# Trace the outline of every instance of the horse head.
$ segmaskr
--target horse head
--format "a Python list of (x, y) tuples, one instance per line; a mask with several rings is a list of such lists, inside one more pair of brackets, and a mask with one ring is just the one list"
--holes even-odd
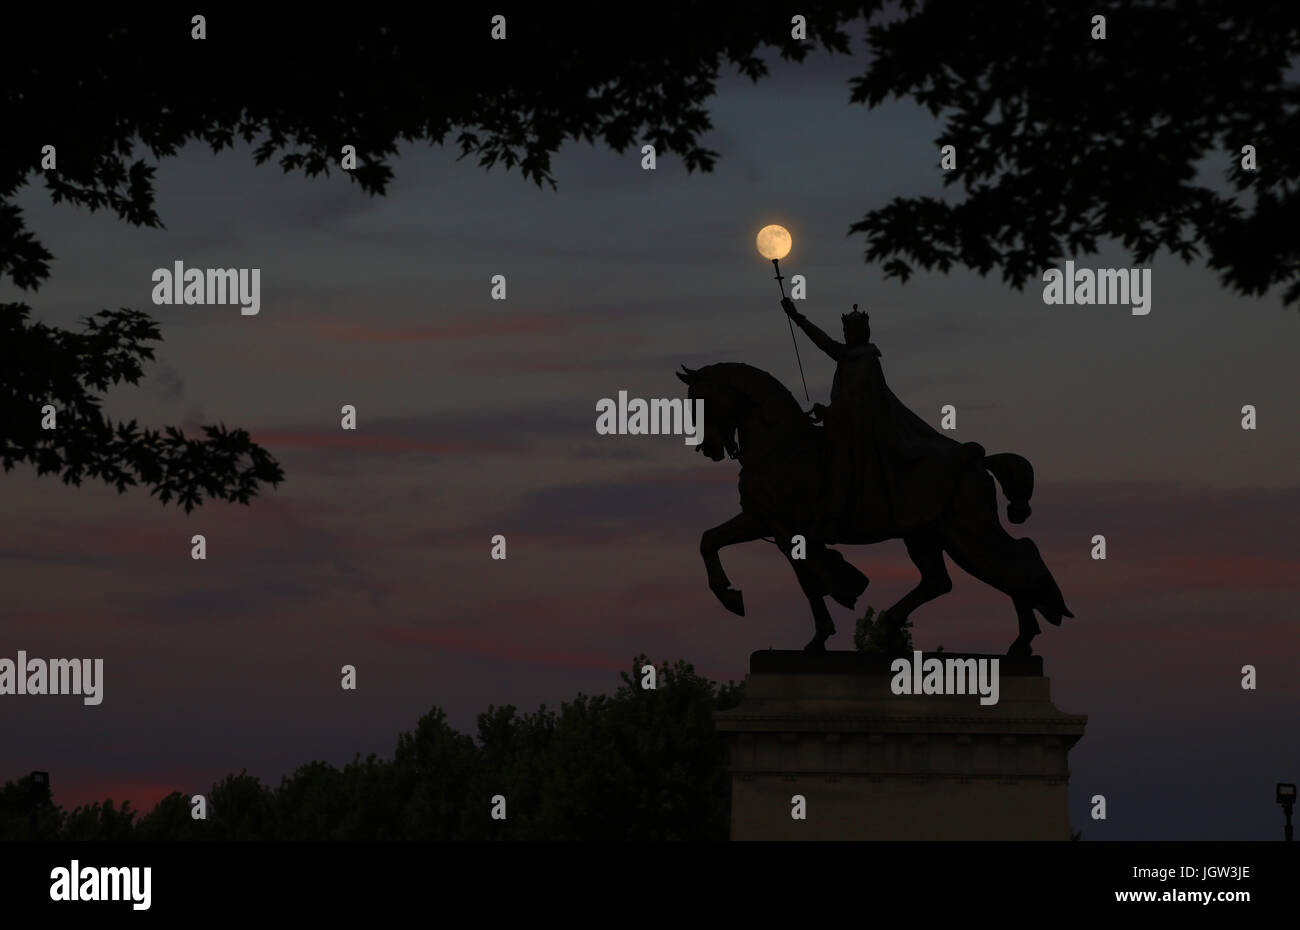
[(688, 397), (691, 401), (704, 400), (703, 438), (696, 449), (714, 461), (721, 461), (724, 457), (741, 458), (750, 447), (768, 447), (790, 430), (806, 428), (807, 421), (793, 396), (780, 382), (762, 370), (743, 363), (717, 363), (698, 369), (683, 367), (676, 376), (689, 387)]
[(714, 461), (721, 461), (728, 456), (734, 458), (740, 453), (736, 435), (738, 430), (740, 409), (743, 399), (736, 390), (715, 377), (714, 366), (707, 366), (702, 369), (689, 369), (684, 364), (676, 376), (688, 386), (688, 401), (693, 404), (697, 400), (704, 401), (703, 436), (696, 450)]

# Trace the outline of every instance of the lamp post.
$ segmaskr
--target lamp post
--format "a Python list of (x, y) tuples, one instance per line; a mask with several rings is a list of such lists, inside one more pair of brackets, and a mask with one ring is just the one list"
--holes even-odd
[(1276, 790), (1276, 800), (1283, 808), (1286, 820), (1284, 830), (1285, 841), (1293, 841), (1292, 814), (1296, 796), (1296, 785), (1292, 783), (1277, 783)]
[[(775, 275), (783, 300), (785, 296), (782, 277), (779, 266), (779, 260), (787, 256), (792, 247), (792, 236), (783, 226), (772, 224), (762, 228), (756, 238), (757, 250), (762, 257), (771, 260), (776, 273)], [(805, 394), (806, 400), (810, 400), (794, 333), (792, 322), (787, 318), (788, 323)]]

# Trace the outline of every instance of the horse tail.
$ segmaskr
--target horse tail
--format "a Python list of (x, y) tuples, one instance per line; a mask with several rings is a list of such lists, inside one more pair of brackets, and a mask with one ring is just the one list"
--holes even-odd
[(1026, 458), (1014, 453), (999, 453), (985, 456), (983, 463), (988, 471), (996, 478), (1008, 500), (1007, 517), (1012, 524), (1022, 524), (1032, 512), (1029, 503), (1033, 490), (1034, 478), (1032, 465)]

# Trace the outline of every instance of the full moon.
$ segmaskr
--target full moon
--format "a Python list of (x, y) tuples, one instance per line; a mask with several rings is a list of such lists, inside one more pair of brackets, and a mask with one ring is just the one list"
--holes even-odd
[(792, 246), (792, 238), (789, 232), (783, 227), (779, 225), (768, 225), (759, 231), (756, 241), (758, 252), (768, 260), (781, 259), (787, 256)]

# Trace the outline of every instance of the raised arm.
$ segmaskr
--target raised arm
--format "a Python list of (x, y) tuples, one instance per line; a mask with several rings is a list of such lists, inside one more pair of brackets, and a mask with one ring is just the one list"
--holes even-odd
[(780, 304), (788, 315), (807, 335), (814, 344), (837, 362), (841, 360), (846, 350), (846, 346), (842, 343), (836, 341), (798, 312), (790, 298), (784, 298)]

